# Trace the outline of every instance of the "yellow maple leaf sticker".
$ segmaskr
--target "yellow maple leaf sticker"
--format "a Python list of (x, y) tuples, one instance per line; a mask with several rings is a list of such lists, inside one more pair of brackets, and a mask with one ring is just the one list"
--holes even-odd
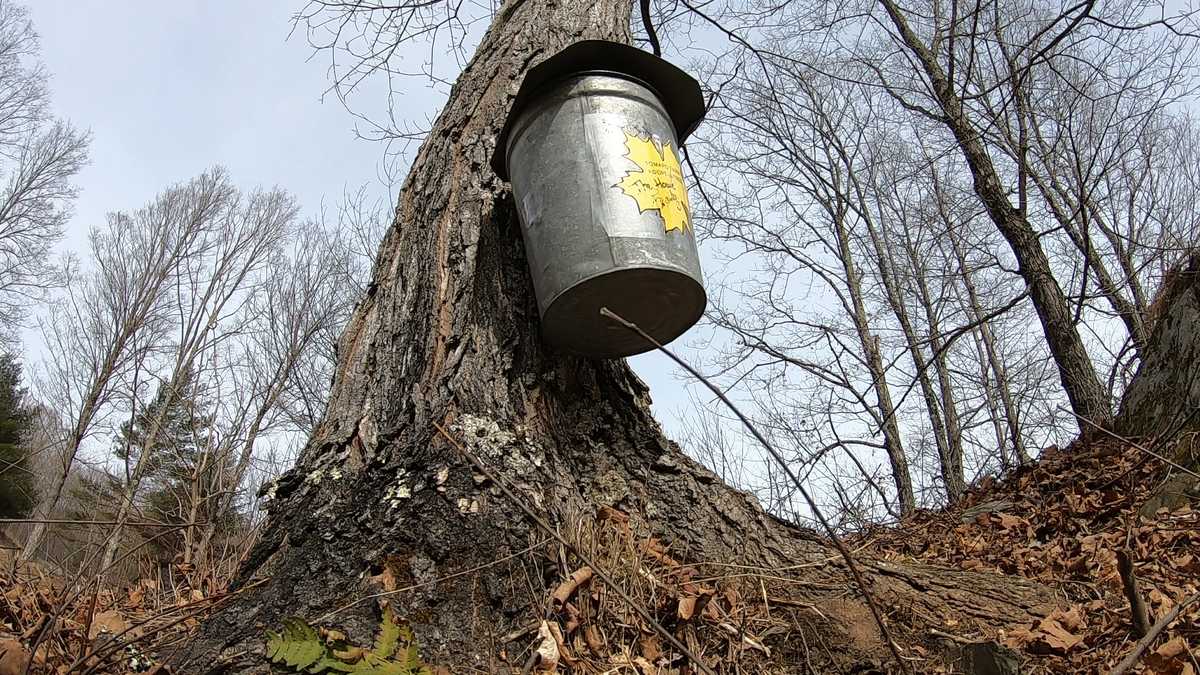
[(625, 194), (635, 199), (641, 212), (658, 211), (664, 223), (666, 232), (674, 230), (685, 233), (690, 224), (690, 208), (680, 164), (670, 143), (665, 143), (660, 147), (651, 139), (625, 132), (627, 152), (626, 157), (638, 166), (638, 170), (628, 172), (615, 187), (620, 187)]

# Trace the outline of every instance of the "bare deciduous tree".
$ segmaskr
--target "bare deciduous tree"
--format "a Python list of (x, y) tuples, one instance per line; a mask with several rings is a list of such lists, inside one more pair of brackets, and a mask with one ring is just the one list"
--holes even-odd
[[(891, 0), (864, 7), (886, 31), (870, 31), (882, 56), (873, 66), (878, 83), (904, 105), (950, 133), (972, 173), (975, 193), (1015, 255), (1060, 374), (1063, 387), (1076, 413), (1087, 419), (1106, 421), (1110, 414), (1109, 398), (1077, 329), (1080, 309), (1072, 309), (1046, 250), (1038, 225), (1047, 211), (1066, 234), (1084, 271), (1082, 287), (1094, 284), (1126, 326), (1134, 346), (1145, 342), (1145, 330), (1137, 308), (1140, 282), (1126, 249), (1140, 244), (1117, 235), (1115, 224), (1102, 217), (1102, 204), (1122, 191), (1106, 192), (1105, 176), (1115, 179), (1120, 159), (1137, 140), (1145, 123), (1195, 91), (1194, 39), (1185, 33), (1190, 20), (1185, 14), (1171, 18), (1167, 8), (1150, 2), (1082, 3), (1068, 7), (1032, 1), (991, 6), (917, 3), (903, 6)], [(1113, 251), (1107, 259), (1119, 272), (1114, 273), (1100, 253), (1101, 241)], [(849, 49), (862, 54), (860, 42)]]
[[(199, 219), (193, 225), (200, 233), (189, 255), (179, 260), (170, 290), (171, 326), (174, 336), (161, 348), (168, 363), (154, 396), (167, 396), (168, 400), (191, 395), (185, 389), (195, 378), (196, 366), (205, 354), (241, 333), (247, 319), (243, 308), (267, 281), (260, 275), (277, 251), (296, 213), (296, 206), (291, 196), (280, 190), (256, 191), (246, 195), (226, 184), (210, 208), (194, 215)], [(114, 559), (123, 527), (133, 509), (138, 490), (147, 468), (157, 457), (159, 435), (172, 408), (164, 405), (157, 408), (140, 441), (133, 467), (129, 469), (113, 526), (106, 541), (100, 568), (107, 569)], [(196, 479), (206, 478), (209, 472), (197, 470)]]
[[(779, 394), (786, 389), (787, 370), (796, 369), (813, 378), (809, 386), (837, 388), (843, 411), (838, 426), (865, 425), (866, 436), (881, 435), (896, 491), (899, 515), (913, 511), (916, 501), (889, 377), (890, 362), (868, 306), (860, 243), (865, 213), (856, 191), (854, 137), (865, 129), (849, 106), (853, 98), (844, 93), (794, 78), (785, 89), (777, 79), (773, 86), (731, 84), (722, 94), (722, 120), (728, 127), (727, 140), (708, 155), (745, 186), (741, 192), (723, 191), (710, 221), (709, 238), (732, 246), (734, 258), (752, 256), (763, 266), (739, 277), (727, 294), (734, 306), (726, 306), (720, 293), (710, 317), (714, 324), (735, 336), (733, 349), (719, 366), (726, 371), (738, 370)], [(832, 307), (809, 313), (796, 288), (832, 298)]]
[[(1103, 420), (1135, 365), (1145, 334), (1146, 287), (1197, 241), (1193, 201), (1195, 136), (1179, 108), (1196, 95), (1196, 34), (1188, 32), (1192, 15), (1172, 16), (1156, 3), (1121, 0), (1064, 7), (1033, 0), (995, 4), (795, 1), (781, 4), (729, 1), (666, 14), (677, 28), (696, 20), (729, 39), (729, 49), (705, 60), (711, 69), (713, 111), (701, 143), (690, 143), (701, 167), (702, 201), (711, 207), (709, 244), (722, 248), (729, 232), (753, 233), (757, 245), (726, 247), (727, 283), (718, 295), (717, 325), (729, 336), (730, 357), (711, 365), (727, 382), (772, 392), (754, 399), (764, 424), (803, 431), (825, 415), (818, 391), (832, 384), (811, 371), (791, 381), (780, 372), (804, 372), (801, 359), (787, 366), (777, 355), (846, 355), (845, 345), (800, 339), (798, 330), (853, 337), (855, 316), (866, 316), (868, 333), (880, 337), (846, 358), (867, 359), (878, 350), (901, 429), (842, 422), (841, 432), (905, 448), (915, 494), (921, 495), (934, 449), (938, 481), (951, 501), (981, 472), (1003, 470), (1027, 461), (1033, 444), (1061, 440), (1060, 391), (1079, 414)], [(797, 251), (827, 264), (834, 256), (817, 256), (821, 238), (792, 236), (822, 210), (804, 181), (837, 198), (832, 203), (847, 226), (854, 275), (839, 269), (835, 283), (857, 283), (865, 311), (830, 312), (826, 281), (782, 264)], [(873, 460), (870, 445), (860, 445), (860, 457), (825, 455), (824, 461)], [(1030, 319), (1042, 325), (1040, 346), (1024, 330)], [(815, 162), (794, 148), (828, 153), (834, 161)], [(802, 198), (799, 205), (762, 197), (789, 192)], [(1044, 380), (1047, 364), (1058, 372), (1059, 389)], [(802, 465), (814, 461), (810, 452), (795, 455)], [(828, 410), (846, 405), (830, 396)], [(783, 397), (791, 417), (778, 414)]]
[[(300, 437), (312, 432), (324, 411), (336, 357), (334, 341), (361, 294), (363, 269), (358, 247), (364, 243), (346, 235), (357, 226), (348, 223), (343, 212), (335, 226), (314, 218), (290, 227), (287, 245), (272, 251), (246, 300), (237, 336), (205, 357), (214, 365), (204, 371), (210, 389), (221, 392), (214, 421), (202, 459), (209, 464), (194, 463), (190, 486), (178, 510), (192, 519), (183, 521), (183, 561), (194, 565), (202, 577), (212, 563), (212, 547), (220, 525), (234, 518), (252, 517), (238, 513), (255, 503), (250, 493), (275, 476), (256, 467), (264, 453), (295, 446)], [(370, 237), (370, 222), (356, 221), (362, 237)], [(208, 520), (200, 524), (194, 517), (202, 511)], [(295, 459), (285, 452), (284, 460)]]
[[(107, 226), (91, 231), (91, 268), (85, 272), (72, 271), (60, 297), (55, 302), (41, 328), (48, 348), (38, 383), (38, 397), (65, 419), (68, 432), (62, 439), (61, 465), (51, 487), (34, 514), (42, 520), (56, 508), (81, 446), (96, 432), (96, 423), (110, 413), (120, 385), (154, 352), (160, 349), (171, 324), (173, 283), (180, 279), (181, 264), (199, 254), (212, 214), (219, 210), (232, 190), (222, 170), (215, 170), (163, 192), (147, 206), (131, 213), (110, 213)], [(34, 523), (21, 554), (25, 560), (33, 556), (45, 532), (45, 523)]]
[(89, 138), (65, 122), (52, 119), (49, 112), (48, 74), (38, 61), (38, 40), (25, 9), (6, 0), (0, 3), (0, 339), (11, 339), (30, 302), (39, 298), (55, 281), (54, 269), (50, 263), (51, 248), (60, 238), (76, 192), (72, 179), (85, 163)]

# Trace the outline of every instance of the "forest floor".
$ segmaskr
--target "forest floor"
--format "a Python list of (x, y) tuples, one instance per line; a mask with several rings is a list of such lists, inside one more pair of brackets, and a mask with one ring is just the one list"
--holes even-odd
[(161, 578), (145, 578), (113, 588), (92, 578), (76, 576), (66, 579), (38, 563), (14, 565), (11, 548), (0, 552), (0, 675), (112, 673), (145, 673), (165, 675), (171, 671), (159, 663), (196, 630), (204, 616), (232, 596), (228, 592), (208, 595), (181, 582), (170, 583)]
[[(940, 639), (956, 640), (995, 639), (1019, 653), (1025, 673), (1106, 673), (1134, 649), (1136, 641), (1127, 582), (1132, 577), (1151, 623), (1192, 599), (1149, 647), (1133, 672), (1178, 675), (1200, 675), (1200, 603), (1194, 600), (1200, 585), (1200, 494), (1176, 494), (1169, 500), (1175, 505), (1157, 508), (1181, 471), (1148, 448), (1106, 436), (1100, 440), (1044, 450), (1039, 461), (999, 481), (986, 479), (954, 507), (937, 513), (920, 513), (899, 527), (881, 528), (855, 537), (855, 548), (864, 556), (942, 564), (966, 570), (997, 572), (1032, 579), (1056, 590), (1064, 606), (1036, 623), (1001, 636), (956, 635), (955, 626), (946, 626)], [(1188, 452), (1180, 452), (1182, 441), (1167, 451), (1194, 466), (1195, 438), (1188, 438)], [(1121, 574), (1122, 558), (1133, 574)]]
[[(1137, 642), (1130, 596), (1142, 599), (1149, 625), (1184, 604), (1181, 612), (1149, 645), (1130, 672), (1163, 675), (1200, 675), (1200, 602), (1189, 602), (1200, 588), (1200, 495), (1178, 495), (1173, 506), (1155, 509), (1163, 486), (1180, 471), (1137, 444), (1103, 438), (1043, 452), (1039, 461), (1000, 480), (986, 479), (952, 509), (920, 513), (896, 527), (879, 527), (847, 539), (856, 556), (893, 561), (916, 561), (1029, 578), (1055, 590), (1063, 607), (1029, 625), (998, 635), (979, 635), (951, 622), (923, 637), (906, 634), (898, 638), (904, 651), (917, 656), (942, 650), (945, 644), (1000, 643), (1024, 673), (1105, 673), (1133, 651)], [(34, 564), (15, 568), (7, 558), (0, 567), (0, 675), (23, 675), (32, 655), (31, 673), (169, 673), (157, 660), (166, 660), (207, 614), (229, 597), (147, 579), (109, 589), (86, 580), (58, 578)], [(733, 591), (696, 591), (705, 580), (685, 577), (691, 568), (677, 564), (657, 544), (631, 537), (623, 514), (603, 512), (586, 538), (599, 543), (592, 557), (616, 565), (633, 549), (640, 560), (621, 584), (645, 583), (647, 569), (659, 575), (658, 588), (675, 576), (677, 592), (670, 612), (684, 618), (708, 614), (713, 628), (697, 647), (713, 655), (713, 636), (725, 633), (728, 643), (714, 648), (770, 653), (770, 631), (746, 632), (745, 614), (781, 610), (734, 597)], [(605, 655), (589, 661), (613, 663), (613, 651), (624, 650), (625, 666), (607, 672), (663, 675), (682, 671), (655, 666), (656, 656), (667, 650), (635, 626), (616, 620), (605, 631), (579, 630), (574, 641), (557, 636), (562, 665), (570, 665), (572, 648), (578, 663), (568, 672), (594, 672), (585, 654)], [(575, 616), (592, 613), (605, 604), (599, 591), (579, 592), (589, 582), (579, 570), (554, 591), (553, 600)], [(731, 626), (731, 607), (744, 607), (739, 630)], [(663, 594), (650, 588), (647, 603), (662, 605)], [(950, 672), (929, 664), (923, 672)], [(513, 663), (525, 661), (525, 654), (513, 654)], [(739, 672), (757, 672), (742, 665)]]

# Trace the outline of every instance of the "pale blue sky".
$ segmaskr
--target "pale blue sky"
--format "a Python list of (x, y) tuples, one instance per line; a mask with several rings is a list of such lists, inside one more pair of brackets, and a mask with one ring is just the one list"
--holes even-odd
[[(344, 190), (376, 179), (383, 146), (355, 138), (352, 117), (333, 96), (321, 97), (328, 84), (324, 57), (314, 56), (301, 33), (289, 39), (290, 17), (304, 1), (158, 1), (36, 0), (28, 4), (42, 43), (42, 58), (51, 73), (52, 98), (57, 114), (92, 132), (91, 163), (77, 179), (81, 192), (62, 248), (82, 253), (88, 227), (102, 222), (106, 212), (137, 207), (171, 183), (187, 179), (218, 163), (227, 168), (241, 187), (280, 185), (297, 195), (306, 214), (316, 212), (323, 202), (333, 205)], [(656, 354), (633, 359), (635, 369), (650, 385), (657, 415), (669, 429), (675, 428), (675, 412), (690, 405), (682, 384), (674, 379), (671, 364)], [(440, 106), (443, 95), (414, 80), (407, 82), (403, 99), (408, 116), (420, 120)], [(359, 93), (355, 109), (369, 114), (384, 108), (385, 93), (378, 84)], [(39, 346), (28, 332), (26, 349), (35, 354)]]

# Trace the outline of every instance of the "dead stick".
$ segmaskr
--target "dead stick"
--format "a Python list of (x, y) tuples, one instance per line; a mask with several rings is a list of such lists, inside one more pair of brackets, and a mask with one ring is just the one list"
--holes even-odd
[(862, 575), (850, 552), (845, 546), (795, 473), (781, 455), (726, 395), (723, 391), (673, 352), (654, 339), (637, 325), (617, 315), (606, 307), (601, 307), (600, 315), (615, 321), (639, 335), (701, 382), (729, 408), (779, 465), (804, 500), (827, 534), (845, 562), (858, 588), (899, 667), (906, 672), (910, 672), (909, 665), (901, 655), (899, 646), (894, 640), (884, 621), (882, 613), (870, 592)]
[(86, 654), (89, 648), (89, 643), (88, 638), (91, 634), (91, 630), (95, 615), (102, 578), (101, 576), (97, 575), (86, 622), (83, 630), (81, 634), (80, 655)]
[(1146, 650), (1166, 628), (1172, 622), (1191, 604), (1200, 598), (1200, 591), (1186, 599), (1161, 618), (1152, 626), (1147, 634), (1137, 644), (1132, 652), (1128, 655), (1114, 668), (1108, 671), (1107, 675), (1123, 675), (1137, 664)]
[(1147, 635), (1151, 627), (1147, 606), (1139, 590), (1137, 579), (1135, 575), (1133, 561), (1129, 550), (1124, 548), (1116, 551), (1118, 571), (1121, 579), (1124, 593), (1130, 605), (1135, 636), (1141, 638)]

